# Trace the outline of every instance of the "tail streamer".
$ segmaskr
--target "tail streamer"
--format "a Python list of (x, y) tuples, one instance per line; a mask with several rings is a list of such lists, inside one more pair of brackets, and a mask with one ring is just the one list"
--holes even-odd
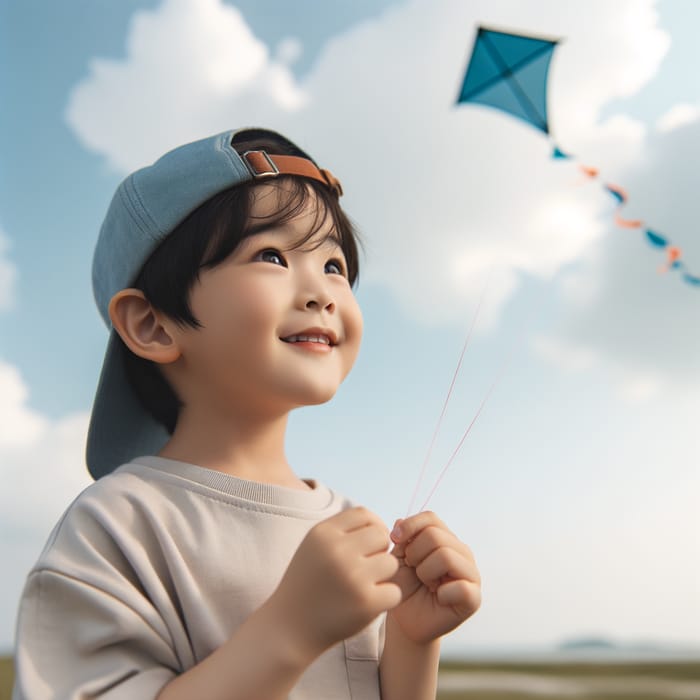
[[(664, 262), (659, 268), (659, 273), (666, 273), (670, 271), (677, 271), (683, 281), (693, 286), (700, 287), (700, 277), (690, 273), (685, 264), (682, 251), (678, 246), (674, 246), (665, 236), (656, 231), (646, 228), (644, 221), (640, 219), (630, 219), (623, 217), (620, 211), (628, 200), (627, 191), (621, 186), (610, 183), (603, 183), (602, 188), (618, 203), (615, 209), (614, 222), (620, 228), (643, 230), (646, 241), (652, 246), (666, 251), (666, 258)], [(579, 169), (587, 178), (594, 179), (599, 176), (598, 168), (579, 164)], [(572, 156), (565, 154), (555, 145), (551, 157), (557, 159), (571, 159)]]
[(639, 229), (643, 226), (643, 222), (641, 220), (633, 219), (625, 219), (620, 215), (619, 210), (626, 202), (628, 198), (627, 192), (618, 185), (606, 184), (603, 187), (605, 191), (612, 195), (618, 203), (617, 210), (615, 216), (615, 222), (618, 227)]

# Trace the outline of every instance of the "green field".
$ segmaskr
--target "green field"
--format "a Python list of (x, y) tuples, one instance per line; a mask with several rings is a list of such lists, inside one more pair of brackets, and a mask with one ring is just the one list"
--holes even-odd
[(700, 660), (692, 662), (612, 663), (573, 662), (561, 663), (442, 662), (438, 698), (444, 700), (522, 700), (535, 698), (595, 700), (650, 700), (673, 699), (700, 700)]
[[(531, 700), (535, 698), (591, 700), (665, 700), (669, 699), (700, 700), (700, 659), (696, 662), (615, 663), (537, 663), (465, 662), (445, 661), (441, 664), (439, 700)], [(12, 678), (11, 658), (0, 658), (0, 700), (10, 700)]]
[(12, 666), (12, 662), (11, 658), (5, 657), (0, 657), (0, 700), (9, 700), (11, 695), (12, 681), (13, 677)]

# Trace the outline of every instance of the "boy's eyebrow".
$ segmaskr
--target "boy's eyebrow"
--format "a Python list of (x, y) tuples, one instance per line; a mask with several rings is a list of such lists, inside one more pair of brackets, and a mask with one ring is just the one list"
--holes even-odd
[(336, 247), (342, 248), (342, 242), (340, 238), (335, 229), (333, 229), (324, 239), (324, 243), (329, 242), (333, 243)]
[(280, 226), (279, 223), (273, 222), (263, 222), (246, 227), (245, 231), (245, 235), (242, 240), (264, 233), (279, 230)]
[[(267, 233), (274, 234), (283, 234), (287, 233), (290, 227), (285, 223), (261, 223), (256, 225), (249, 227), (244, 238), (241, 240), (241, 244), (258, 235), (262, 235)], [(343, 249), (343, 244), (335, 226), (313, 247), (315, 248), (330, 244), (334, 246)], [(298, 236), (299, 240), (292, 245), (292, 249), (305, 246), (305, 238), (311, 239), (315, 235), (315, 231), (307, 237), (306, 235)]]

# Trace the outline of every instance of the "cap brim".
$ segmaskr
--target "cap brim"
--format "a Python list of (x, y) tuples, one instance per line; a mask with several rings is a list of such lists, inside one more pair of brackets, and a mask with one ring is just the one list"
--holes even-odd
[(146, 411), (132, 391), (125, 371), (120, 340), (115, 332), (111, 331), (95, 397), (88, 434), (86, 456), (88, 469), (93, 478), (97, 479), (139, 456), (157, 454), (170, 437), (165, 428)]

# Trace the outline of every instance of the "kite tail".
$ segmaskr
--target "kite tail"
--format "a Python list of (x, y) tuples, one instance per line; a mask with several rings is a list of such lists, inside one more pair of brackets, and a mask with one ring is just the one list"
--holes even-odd
[(666, 260), (659, 270), (662, 274), (674, 269), (682, 270), (684, 266), (683, 262), (681, 261), (682, 255), (681, 249), (675, 246), (668, 246), (667, 251)]
[[(614, 219), (615, 224), (620, 228), (635, 229), (642, 229), (649, 244), (653, 247), (666, 250), (666, 259), (659, 269), (660, 274), (675, 270), (679, 272), (682, 280), (688, 284), (700, 288), (700, 277), (690, 273), (682, 260), (683, 254), (679, 247), (671, 245), (670, 241), (660, 233), (644, 227), (644, 222), (640, 219), (626, 219), (620, 213), (620, 209), (626, 204), (628, 197), (626, 190), (620, 186), (610, 183), (604, 183), (603, 188), (617, 203)], [(579, 164), (579, 169), (587, 178), (594, 179), (599, 176), (599, 169), (595, 167)], [(573, 158), (573, 156), (564, 153), (555, 145), (552, 158)]]
[(627, 192), (622, 187), (612, 184), (604, 184), (603, 187), (605, 191), (612, 195), (614, 199), (619, 203), (615, 215), (615, 222), (617, 226), (624, 228), (641, 228), (643, 224), (642, 220), (632, 219), (625, 219), (620, 215), (619, 210), (626, 202), (628, 198)]
[(655, 247), (666, 250), (666, 261), (659, 268), (659, 273), (665, 273), (674, 270), (678, 271), (683, 281), (691, 285), (700, 287), (700, 277), (691, 274), (687, 269), (682, 260), (683, 255), (682, 251), (679, 247), (670, 245), (668, 240), (657, 232), (647, 229), (645, 232), (648, 242)]
[(646, 230), (646, 236), (648, 241), (652, 246), (666, 250), (666, 260), (659, 268), (659, 273), (664, 274), (673, 270), (678, 271), (683, 281), (692, 286), (700, 287), (700, 277), (692, 274), (688, 271), (683, 261), (683, 252), (679, 247), (670, 245), (667, 239), (654, 231)]
[[(626, 202), (628, 198), (627, 191), (618, 185), (608, 183), (603, 185), (603, 189), (607, 192), (617, 201), (618, 205), (614, 220), (616, 225), (623, 228), (641, 228), (643, 224), (642, 220), (624, 218), (620, 215), (619, 210)], [(583, 174), (592, 179), (596, 178), (600, 171), (594, 167), (584, 165), (580, 165), (579, 168)]]

